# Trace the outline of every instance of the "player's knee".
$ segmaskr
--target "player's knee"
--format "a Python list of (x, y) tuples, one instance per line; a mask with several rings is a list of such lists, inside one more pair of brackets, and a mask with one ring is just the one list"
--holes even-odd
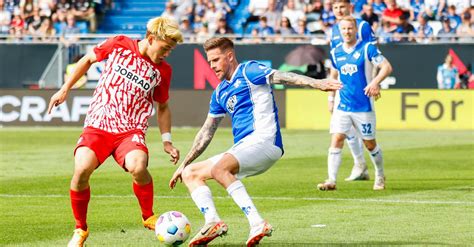
[(211, 170), (211, 175), (216, 181), (220, 181), (223, 177), (229, 174), (231, 175), (231, 174), (228, 170), (223, 167), (219, 166), (214, 166)]
[(130, 157), (126, 160), (125, 164), (125, 168), (133, 175), (138, 174), (145, 172), (146, 172), (147, 168), (148, 161), (147, 157), (139, 156), (133, 156), (135, 157)]
[(369, 151), (371, 151), (375, 149), (377, 145), (375, 141), (376, 140), (364, 140), (364, 143), (366, 147)]

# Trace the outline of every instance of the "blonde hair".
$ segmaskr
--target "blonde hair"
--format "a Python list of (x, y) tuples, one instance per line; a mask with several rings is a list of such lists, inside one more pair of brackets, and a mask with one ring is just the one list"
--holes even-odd
[(164, 17), (157, 17), (149, 20), (147, 24), (147, 30), (146, 37), (150, 36), (148, 35), (153, 35), (157, 38), (161, 40), (166, 40), (168, 37), (177, 43), (182, 43), (183, 41), (183, 37), (181, 32), (180, 32), (178, 24), (176, 23), (172, 20), (168, 18)]
[(341, 18), (339, 22), (344, 21), (352, 22), (354, 26), (354, 28), (357, 28), (357, 21), (354, 17), (350, 16), (343, 16), (345, 17)]

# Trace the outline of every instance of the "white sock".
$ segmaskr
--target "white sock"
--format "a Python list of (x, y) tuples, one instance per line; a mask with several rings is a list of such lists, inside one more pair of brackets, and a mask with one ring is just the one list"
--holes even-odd
[(244, 186), (240, 180), (237, 180), (228, 186), (227, 190), (228, 194), (232, 197), (236, 204), (240, 207), (247, 217), (249, 222), (250, 226), (255, 226), (263, 222), (263, 218), (259, 214), (256, 208), (246, 190)]
[(335, 183), (336, 181), (338, 170), (341, 164), (342, 158), (341, 149), (339, 148), (329, 148), (328, 157), (328, 179), (331, 181)]
[(364, 150), (363, 143), (362, 139), (356, 136), (350, 136), (352, 137), (347, 136), (346, 140), (354, 160), (354, 163), (362, 167), (366, 166), (366, 163), (364, 155)]
[(205, 222), (206, 224), (212, 222), (217, 222), (221, 220), (217, 213), (212, 197), (212, 194), (208, 186), (203, 185), (196, 188), (191, 194), (191, 196), (193, 200), (205, 218)]
[(378, 145), (371, 151), (370, 152), (371, 156), (370, 156), (376, 170), (376, 176), (384, 176), (384, 168), (382, 152)]

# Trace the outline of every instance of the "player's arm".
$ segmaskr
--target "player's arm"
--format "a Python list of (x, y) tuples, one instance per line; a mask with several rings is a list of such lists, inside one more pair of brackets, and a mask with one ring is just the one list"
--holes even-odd
[(269, 80), (271, 84), (281, 84), (299, 86), (307, 86), (318, 89), (324, 91), (334, 91), (342, 88), (342, 84), (336, 80), (329, 78), (320, 80), (316, 79), (290, 72), (285, 72), (276, 70), (271, 76), (270, 74)]
[(169, 187), (174, 188), (178, 180), (181, 180), (181, 174), (184, 168), (192, 162), (197, 158), (205, 151), (212, 139), (223, 117), (208, 116), (205, 122), (202, 127), (197, 134), (195, 138), (191, 149), (186, 156), (181, 165), (177, 169), (173, 175), (169, 182)]
[(68, 78), (68, 79), (63, 85), (58, 92), (57, 92), (51, 97), (48, 108), (48, 113), (51, 113), (52, 106), (57, 106), (65, 101), (67, 97), (69, 91), (80, 78), (85, 75), (85, 74), (93, 63), (97, 62), (97, 58), (95, 53), (92, 51), (83, 56), (78, 62), (74, 70)]
[(364, 90), (365, 94), (370, 97), (379, 95), (380, 93), (380, 83), (387, 77), (392, 73), (392, 67), (389, 61), (385, 58), (381, 63), (377, 65), (379, 69), (378, 73), (366, 87)]
[(167, 101), (166, 103), (159, 103), (157, 111), (157, 119), (160, 131), (162, 138), (165, 153), (169, 153), (171, 157), (170, 161), (175, 164), (179, 161), (180, 155), (179, 150), (172, 145), (171, 134), (171, 112)]

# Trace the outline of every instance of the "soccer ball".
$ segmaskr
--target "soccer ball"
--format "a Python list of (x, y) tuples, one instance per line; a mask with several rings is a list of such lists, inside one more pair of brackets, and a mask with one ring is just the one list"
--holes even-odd
[(162, 244), (176, 246), (183, 244), (187, 239), (191, 231), (190, 223), (186, 216), (180, 212), (176, 211), (171, 211), (161, 214), (156, 223), (155, 229), (155, 233), (158, 239)]

